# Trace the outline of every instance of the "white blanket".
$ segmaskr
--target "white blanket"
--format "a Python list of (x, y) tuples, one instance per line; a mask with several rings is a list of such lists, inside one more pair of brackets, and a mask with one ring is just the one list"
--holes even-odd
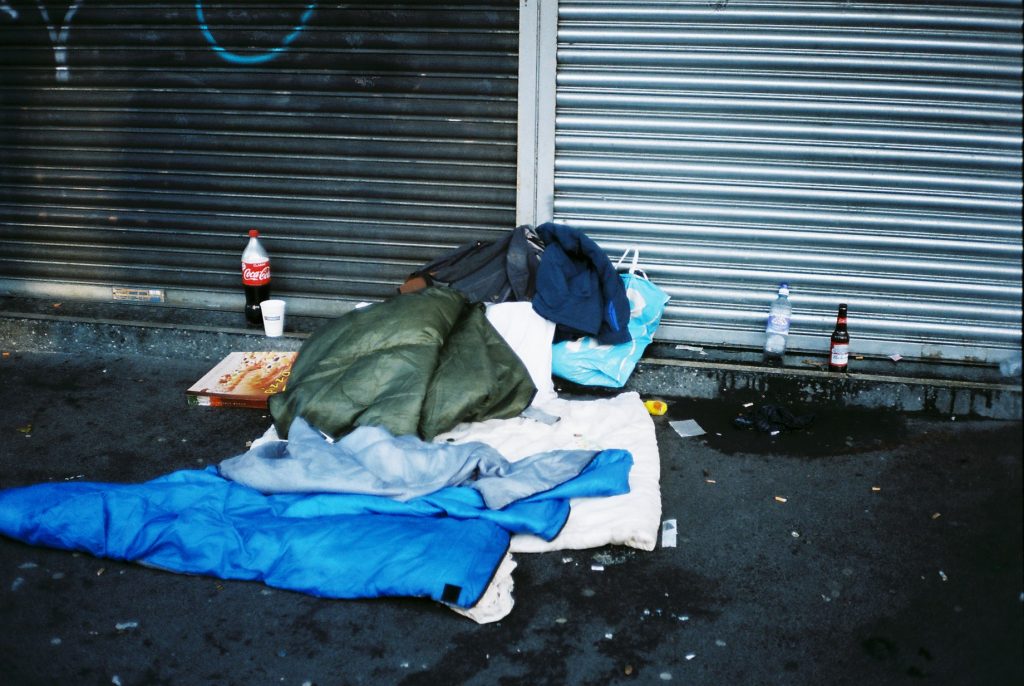
[[(490, 444), (512, 462), (530, 455), (536, 450), (579, 448), (594, 449), (623, 448), (633, 453), (634, 465), (629, 476), (630, 492), (619, 496), (572, 500), (569, 518), (561, 533), (550, 542), (532, 535), (516, 535), (511, 539), (510, 552), (524, 553), (571, 549), (583, 549), (618, 544), (649, 551), (656, 547), (661, 515), (660, 458), (652, 420), (637, 393), (625, 393), (613, 398), (589, 401), (556, 399), (545, 402), (545, 410), (562, 416), (559, 422), (550, 426), (533, 420), (517, 418), (460, 425), (450, 432), (437, 437), (437, 441), (469, 442), (478, 441)], [(477, 604), (468, 610), (452, 609), (480, 624), (499, 621), (510, 613), (514, 605), (512, 572), (516, 566), (509, 555), (497, 571), (488, 590)]]
[(517, 535), (512, 540), (511, 552), (539, 552), (556, 550), (592, 548), (612, 544), (624, 545), (644, 550), (653, 550), (656, 546), (661, 514), (660, 477), (660, 460), (653, 422), (638, 394), (630, 392), (611, 398), (587, 401), (556, 399), (545, 403), (544, 410), (562, 418), (556, 424), (548, 425), (522, 417), (465, 424), (435, 438), (437, 442), (450, 440), (459, 443), (477, 441), (489, 444), (512, 462), (544, 450), (624, 448), (632, 453), (635, 462), (630, 474), (630, 492), (619, 496), (573, 500), (569, 519), (559, 536), (549, 542), (533, 536)]

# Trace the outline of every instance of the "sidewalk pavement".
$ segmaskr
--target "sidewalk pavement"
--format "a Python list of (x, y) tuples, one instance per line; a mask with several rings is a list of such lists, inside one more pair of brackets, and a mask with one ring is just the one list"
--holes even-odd
[[(816, 401), (815, 395), (785, 394), (783, 385), (722, 386), (713, 397), (666, 395), (670, 414), (655, 419), (662, 464), (663, 518), (678, 520), (678, 546), (646, 552), (620, 548), (516, 556), (515, 607), (506, 620), (479, 626), (432, 602), (412, 599), (334, 601), (266, 588), (260, 584), (181, 575), (0, 539), (0, 673), (9, 684), (573, 684), (664, 683), (711, 684), (1011, 684), (1024, 678), (1021, 428), (1020, 415), (1003, 420), (925, 408), (920, 412)], [(222, 354), (240, 344), (301, 345), (301, 335), (272, 341), (207, 321), (135, 326), (121, 320), (37, 312), (52, 318), (0, 318), (0, 426), (0, 487), (64, 480), (139, 482), (179, 469), (203, 467), (239, 453), (270, 424), (269, 416), (258, 410), (187, 408), (183, 391)], [(817, 415), (809, 429), (772, 435), (734, 428), (733, 417), (770, 401)], [(674, 419), (695, 419), (707, 433), (683, 439), (668, 424)]]

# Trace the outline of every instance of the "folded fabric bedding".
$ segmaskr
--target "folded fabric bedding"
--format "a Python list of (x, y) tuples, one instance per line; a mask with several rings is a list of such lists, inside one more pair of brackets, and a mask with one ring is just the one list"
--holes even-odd
[(0, 493), (0, 533), (34, 545), (89, 552), (100, 557), (135, 561), (167, 570), (229, 579), (258, 580), (272, 586), (325, 597), (424, 596), (464, 606), (475, 604), (507, 550), (509, 532), (487, 520), (360, 512), (356, 502), (349, 513), (316, 514), (316, 508), (300, 507), (303, 495), (266, 496), (217, 476), (212, 470), (182, 470), (143, 484), (75, 483), (47, 483)]
[(300, 417), (291, 424), (288, 441), (267, 441), (253, 446), (248, 452), (221, 462), (218, 467), (221, 475), (265, 493), (326, 492), (381, 495), (403, 501), (434, 492), (444, 487), (464, 484), (480, 492), (488, 508), (499, 509), (511, 503), (551, 489), (578, 476), (594, 460), (597, 450), (561, 450), (542, 453), (511, 463), (493, 448), (483, 443), (439, 444), (425, 442), (414, 436), (395, 437), (382, 427), (359, 427), (336, 442), (331, 442)]
[[(646, 550), (655, 548), (661, 515), (660, 464), (653, 423), (637, 393), (591, 401), (559, 399), (550, 380), (550, 348), (554, 327), (524, 303), (497, 305), (485, 312), (451, 289), (429, 288), (343, 317), (309, 338), (298, 357), (286, 392), (270, 399), (275, 423), (250, 451), (205, 470), (181, 470), (141, 484), (71, 482), (48, 483), (0, 491), (0, 534), (29, 543), (140, 563), (172, 571), (263, 582), (271, 586), (332, 598), (404, 596), (432, 598), (479, 622), (496, 621), (512, 610), (512, 552), (536, 552), (620, 544)], [(533, 409), (553, 420), (548, 423), (518, 415), (534, 401)]]
[(582, 549), (611, 545), (624, 545), (643, 550), (652, 550), (656, 547), (661, 518), (660, 459), (653, 421), (636, 392), (627, 392), (614, 397), (594, 400), (554, 400), (545, 405), (545, 410), (560, 416), (560, 421), (549, 425), (521, 417), (463, 424), (433, 440), (460, 443), (482, 442), (493, 446), (512, 462), (545, 450), (622, 448), (629, 451), (633, 459), (628, 492), (608, 498), (575, 498), (572, 502), (570, 515), (561, 533), (551, 541), (532, 535), (516, 535), (510, 546), (513, 552), (539, 552), (570, 549)]
[(486, 318), (483, 305), (470, 303), (459, 293), (451, 288), (431, 287), (346, 313), (316, 331), (302, 346), (293, 365), (286, 390), (270, 397), (269, 408), (280, 436), (285, 439), (293, 418), (302, 417), (333, 438), (343, 436), (357, 426), (381, 426), (397, 436), (417, 435), (428, 439), (460, 422), (517, 415), (530, 404), (536, 391), (526, 367)]
[(39, 484), (0, 492), (0, 534), (35, 545), (85, 551), (100, 557), (135, 561), (167, 570), (229, 579), (258, 580), (272, 586), (325, 597), (350, 598), (397, 596), (428, 597), (456, 607), (471, 607), (480, 600), (506, 555), (512, 531), (550, 538), (558, 534), (569, 513), (568, 499), (583, 494), (620, 493), (628, 487), (629, 453), (622, 451), (598, 452), (578, 477), (499, 510), (487, 508), (479, 491), (464, 486), (451, 487), (404, 502), (380, 496), (337, 494), (264, 494), (218, 475), (215, 468), (178, 471), (142, 484), (71, 482)]

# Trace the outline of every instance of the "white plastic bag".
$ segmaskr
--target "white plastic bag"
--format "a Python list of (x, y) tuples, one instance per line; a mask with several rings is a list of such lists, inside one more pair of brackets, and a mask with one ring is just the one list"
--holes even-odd
[(635, 248), (629, 248), (615, 265), (620, 266), (632, 249), (633, 257), (630, 272), (621, 275), (630, 305), (630, 318), (628, 326), (632, 341), (616, 345), (601, 345), (592, 336), (558, 343), (553, 346), (552, 363), (552, 373), (556, 376), (583, 385), (620, 388), (625, 384), (643, 353), (652, 340), (670, 296), (650, 281), (638, 266), (640, 252)]

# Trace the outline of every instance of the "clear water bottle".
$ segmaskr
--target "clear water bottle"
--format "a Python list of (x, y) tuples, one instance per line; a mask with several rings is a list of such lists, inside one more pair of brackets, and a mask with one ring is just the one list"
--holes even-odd
[(777, 297), (770, 307), (766, 330), (766, 339), (764, 349), (765, 356), (770, 359), (780, 360), (785, 353), (792, 315), (792, 307), (788, 297), (789, 293), (788, 284), (782, 283), (779, 288)]

